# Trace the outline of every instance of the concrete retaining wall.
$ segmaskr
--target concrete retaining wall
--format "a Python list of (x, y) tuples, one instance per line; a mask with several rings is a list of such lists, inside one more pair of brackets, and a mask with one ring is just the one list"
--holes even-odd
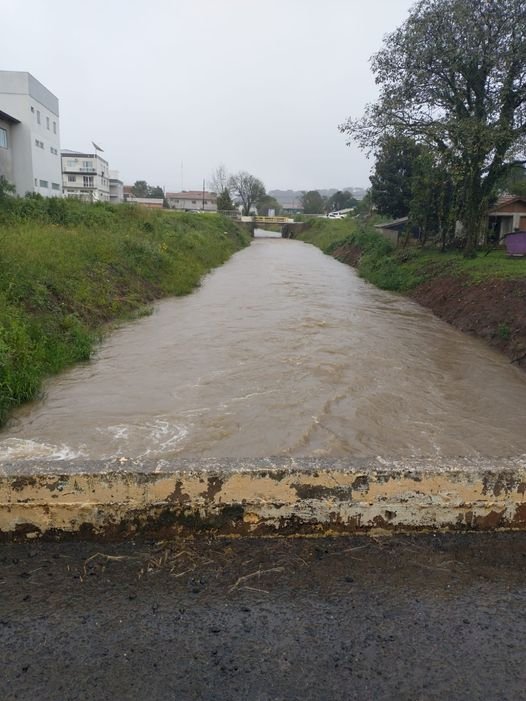
[(324, 534), (441, 529), (509, 529), (526, 530), (526, 456), (502, 459), (326, 460), (307, 459), (209, 460), (142, 463), (123, 458), (105, 463), (29, 462), (0, 466), (0, 539), (11, 540), (41, 537), (54, 538), (74, 537), (120, 539), (143, 535), (165, 537), (178, 534), (270, 535)]

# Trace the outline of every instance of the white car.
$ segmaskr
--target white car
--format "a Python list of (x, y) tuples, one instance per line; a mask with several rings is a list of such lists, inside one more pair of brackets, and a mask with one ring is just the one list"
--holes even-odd
[(327, 218), (336, 219), (343, 219), (344, 217), (344, 215), (339, 213), (340, 212), (331, 212), (327, 214)]

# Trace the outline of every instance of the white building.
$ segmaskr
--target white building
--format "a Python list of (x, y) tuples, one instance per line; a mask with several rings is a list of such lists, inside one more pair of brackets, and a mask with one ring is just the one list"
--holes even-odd
[(110, 178), (108, 162), (97, 153), (88, 153), (63, 149), (62, 154), (62, 183), (64, 195), (69, 198), (75, 198), (90, 202), (103, 201), (110, 201)]
[(171, 193), (167, 192), (165, 195), (169, 208), (184, 211), (194, 211), (217, 212), (217, 197), (216, 193), (204, 191), (181, 191), (183, 192)]
[(44, 196), (62, 196), (60, 150), (59, 106), (57, 98), (28, 72), (10, 71), (0, 71), (0, 174), (15, 186), (17, 195), (23, 196), (27, 193), (38, 193)]
[(123, 182), (119, 176), (119, 172), (114, 170), (110, 170), (109, 173), (110, 195), (110, 203), (119, 203), (124, 201), (123, 188)]

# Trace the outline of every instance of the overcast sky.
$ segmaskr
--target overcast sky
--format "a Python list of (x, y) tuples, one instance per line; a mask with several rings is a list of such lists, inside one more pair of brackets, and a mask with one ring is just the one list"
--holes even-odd
[(90, 151), (92, 139), (103, 147), (111, 168), (118, 169), (126, 184), (142, 179), (170, 190), (198, 189), (220, 162), (231, 171), (246, 170), (262, 179), (268, 189), (309, 189), (368, 185), (370, 164), (358, 149), (347, 147), (336, 126), (350, 115), (359, 116), (366, 102), (375, 99), (376, 91), (368, 60), (381, 45), (383, 35), (403, 22), (413, 0), (145, 0), (90, 0), (89, 4), (67, 0), (0, 0), (2, 23), (0, 62), (1, 69), (29, 71), (60, 99), (61, 147)]

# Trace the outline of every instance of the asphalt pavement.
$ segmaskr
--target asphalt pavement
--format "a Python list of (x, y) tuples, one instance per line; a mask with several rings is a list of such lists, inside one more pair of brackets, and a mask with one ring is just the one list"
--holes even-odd
[(116, 544), (39, 542), (0, 546), (0, 699), (32, 701), (198, 699), (268, 701), (372, 699), (514, 701), (526, 698), (526, 534), (468, 533), (381, 537), (344, 537), (329, 539), (280, 539), (186, 540)]

